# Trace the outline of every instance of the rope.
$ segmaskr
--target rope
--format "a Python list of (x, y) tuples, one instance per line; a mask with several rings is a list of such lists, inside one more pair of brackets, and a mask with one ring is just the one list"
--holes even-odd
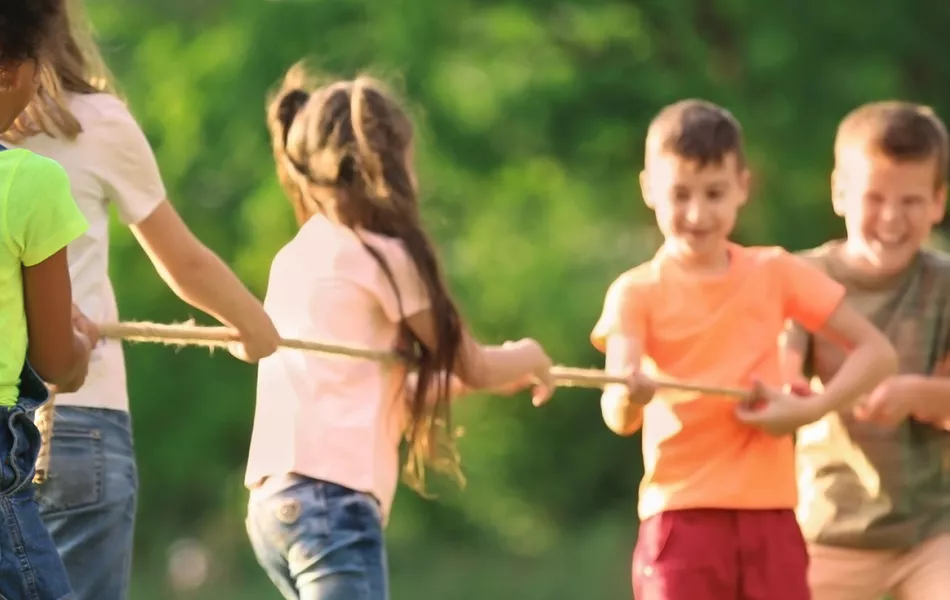
[[(198, 326), (190, 323), (180, 324), (162, 324), (145, 322), (100, 323), (99, 328), (101, 338), (147, 343), (156, 343), (172, 346), (193, 346), (211, 348), (225, 347), (239, 340), (238, 332), (229, 328)], [(403, 358), (392, 352), (345, 346), (298, 339), (283, 338), (279, 345), (284, 348), (338, 355), (387, 363), (401, 362)], [(550, 371), (558, 387), (601, 388), (609, 384), (626, 384), (626, 378), (608, 374), (601, 370), (554, 366)], [(49, 472), (49, 443), (53, 433), (54, 395), (50, 394), (49, 401), (37, 410), (35, 424), (40, 431), (42, 442), (40, 452), (36, 462), (34, 481), (39, 484), (46, 480)], [(736, 399), (747, 399), (750, 392), (741, 389), (703, 385), (666, 379), (653, 379), (657, 388)]]
[[(227, 347), (228, 344), (240, 340), (237, 332), (227, 327), (206, 327), (190, 324), (174, 325), (142, 322), (105, 323), (99, 326), (101, 337), (135, 342), (158, 343), (177, 346)], [(396, 353), (287, 338), (283, 338), (280, 343), (281, 347), (306, 351), (325, 353), (385, 362), (399, 362), (403, 359)], [(624, 384), (627, 378), (607, 374), (601, 370), (554, 366), (551, 373), (558, 387), (601, 388), (608, 384)], [(658, 388), (743, 399), (748, 397), (749, 392), (743, 389), (702, 385), (665, 379), (654, 379)]]

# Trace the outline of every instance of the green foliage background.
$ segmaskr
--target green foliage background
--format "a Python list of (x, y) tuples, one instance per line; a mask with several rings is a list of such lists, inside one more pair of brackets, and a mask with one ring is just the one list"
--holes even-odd
[[(594, 367), (602, 361), (586, 340), (613, 276), (652, 255), (658, 240), (637, 186), (645, 125), (664, 104), (686, 97), (702, 97), (728, 106), (745, 125), (756, 195), (741, 217), (737, 240), (803, 248), (843, 232), (827, 201), (834, 127), (846, 111), (865, 101), (897, 97), (929, 103), (946, 115), (950, 93), (950, 62), (942, 59), (950, 2), (881, 0), (872, 7), (856, 0), (785, 3), (730, 0), (551, 1), (531, 0), (85, 0), (122, 90), (153, 144), (173, 201), (193, 230), (263, 296), (270, 260), (293, 233), (292, 215), (276, 184), (264, 124), (264, 97), (289, 65), (304, 56), (323, 71), (349, 77), (365, 69), (391, 82), (407, 98), (420, 127), (419, 172), (425, 191), (425, 218), (438, 241), (454, 289), (474, 330), (487, 341), (536, 336), (560, 363)], [(532, 409), (527, 399), (478, 397), (457, 405), (468, 488), (442, 489), (436, 503), (401, 489), (389, 532), (394, 597), (470, 600), (487, 597), (607, 599), (629, 597), (629, 559), (636, 533), (635, 502), (642, 467), (638, 438), (616, 438), (601, 424), (595, 392), (562, 390), (545, 409)], [(254, 400), (254, 369), (222, 354), (142, 346), (127, 349), (142, 491), (132, 598), (279, 598), (251, 557), (243, 527), (245, 493), (241, 484)], [(127, 230), (115, 224), (112, 270), (123, 318), (174, 321), (197, 316), (166, 289)], [(183, 536), (199, 539), (213, 551), (211, 580), (197, 591), (173, 592), (165, 581), (168, 545)]]

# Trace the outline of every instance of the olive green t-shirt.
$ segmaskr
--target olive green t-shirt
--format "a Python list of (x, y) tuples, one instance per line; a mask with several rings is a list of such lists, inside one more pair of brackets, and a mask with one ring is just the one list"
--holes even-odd
[(58, 163), (23, 149), (0, 150), (0, 236), (4, 242), (0, 246), (0, 331), (3, 335), (3, 342), (0, 346), (0, 406), (13, 406), (17, 403), (19, 380), (27, 349), (27, 322), (24, 305), (22, 268), (38, 265), (84, 233), (88, 224), (72, 198), (68, 176)]
[[(950, 432), (909, 418), (893, 428), (856, 420), (849, 409), (833, 413), (799, 431), (797, 438), (797, 463), (799, 482), (798, 517), (807, 540), (814, 543), (860, 549), (906, 549), (938, 534), (950, 532)], [(840, 259), (841, 242), (831, 242), (802, 255), (847, 287), (846, 300), (884, 332), (899, 353), (900, 374), (949, 375), (948, 351), (950, 347), (950, 255), (927, 249), (921, 250), (911, 265), (903, 272), (886, 279), (872, 280), (849, 271)], [(819, 336), (810, 336), (800, 328), (790, 332), (790, 340), (807, 341), (806, 374), (827, 383), (842, 365), (846, 355), (837, 345)]]

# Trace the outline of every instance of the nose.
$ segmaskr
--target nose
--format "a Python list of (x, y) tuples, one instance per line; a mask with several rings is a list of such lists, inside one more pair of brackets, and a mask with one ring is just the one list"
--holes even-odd
[(691, 225), (699, 225), (704, 219), (705, 211), (703, 206), (703, 202), (695, 199), (688, 203), (684, 217), (687, 223)]
[(878, 219), (883, 222), (887, 223), (896, 221), (900, 215), (899, 201), (889, 200), (881, 204), (878, 214)]

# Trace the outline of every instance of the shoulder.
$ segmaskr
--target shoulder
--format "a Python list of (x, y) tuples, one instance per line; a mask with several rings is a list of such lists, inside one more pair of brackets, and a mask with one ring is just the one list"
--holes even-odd
[(830, 257), (835, 245), (833, 242), (817, 247), (795, 252), (791, 252), (781, 246), (763, 246), (739, 247), (742, 254), (748, 260), (754, 264), (768, 268), (780, 270), (807, 265), (817, 268), (823, 271), (827, 271)]
[(649, 293), (659, 281), (661, 271), (655, 261), (647, 261), (624, 272), (613, 280), (609, 286), (607, 292), (608, 301), (625, 303), (636, 297)]
[(940, 250), (932, 248), (923, 248), (921, 251), (921, 256), (924, 265), (928, 268), (932, 269), (943, 277), (950, 277), (950, 253)]
[(925, 276), (925, 281), (933, 282), (937, 289), (941, 289), (943, 294), (950, 294), (950, 253), (945, 252), (934, 248), (923, 248), (921, 251), (921, 262), (922, 272)]
[(126, 104), (116, 96), (106, 93), (96, 93), (94, 94), (71, 94), (68, 101), (70, 110), (77, 116), (81, 123), (88, 120), (118, 120), (123, 121), (134, 120)]
[(69, 179), (64, 168), (54, 160), (26, 149), (18, 148), (0, 152), (0, 161), (7, 167), (8, 187), (12, 185), (21, 186), (26, 183), (43, 185), (45, 187), (64, 183), (68, 186)]
[(79, 138), (97, 142), (101, 140), (112, 145), (123, 142), (123, 138), (133, 137), (137, 138), (143, 135), (141, 128), (137, 121), (123, 101), (114, 95), (105, 93), (95, 94), (75, 94), (70, 97), (70, 108), (80, 123), (83, 129), (83, 133)]

